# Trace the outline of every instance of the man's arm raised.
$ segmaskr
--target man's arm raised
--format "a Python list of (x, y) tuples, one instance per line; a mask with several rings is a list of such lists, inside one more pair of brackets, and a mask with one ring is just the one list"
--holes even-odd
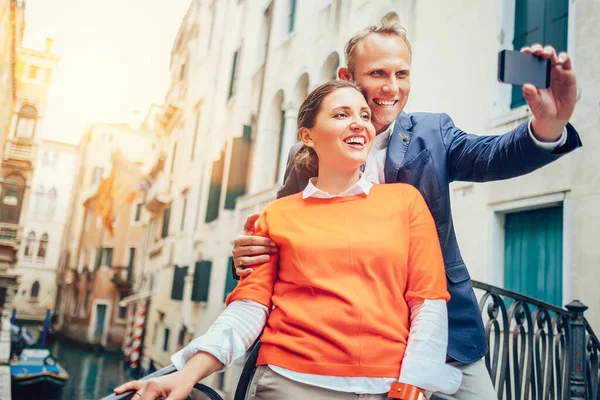
[(245, 223), (243, 232), (234, 239), (234, 247), (232, 253), (233, 257), (234, 275), (238, 279), (251, 273), (253, 265), (261, 264), (269, 261), (270, 256), (278, 252), (278, 248), (272, 240), (261, 236), (254, 236), (256, 222), (261, 214), (256, 213), (248, 216)]

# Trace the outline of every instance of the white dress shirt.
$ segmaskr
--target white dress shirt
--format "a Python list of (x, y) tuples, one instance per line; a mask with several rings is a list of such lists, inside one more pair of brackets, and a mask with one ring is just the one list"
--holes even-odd
[[(300, 373), (273, 365), (268, 366), (275, 372), (295, 381), (332, 390), (360, 394), (372, 394), (387, 393), (393, 382), (398, 381), (416, 386), (429, 391), (439, 391), (450, 394), (458, 390), (462, 377), (461, 371), (445, 364), (448, 334), (447, 306), (445, 300), (425, 300), (409, 304), (411, 311), (411, 328), (399, 378), (345, 377)], [(205, 351), (213, 355), (224, 364), (223, 370), (227, 368), (238, 358), (243, 356), (245, 352), (259, 336), (267, 320), (269, 311), (265, 306), (250, 300), (239, 300), (231, 303), (204, 335), (195, 339), (187, 346), (170, 358), (178, 370), (198, 351)], [(312, 178), (303, 192), (303, 200), (310, 197), (327, 198), (368, 194), (373, 185), (363, 173), (358, 182), (338, 195), (331, 195), (315, 187), (316, 178)]]

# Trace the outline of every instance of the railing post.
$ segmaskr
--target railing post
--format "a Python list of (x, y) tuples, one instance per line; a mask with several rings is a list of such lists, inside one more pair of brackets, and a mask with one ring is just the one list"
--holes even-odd
[(577, 299), (565, 306), (570, 314), (569, 322), (570, 326), (570, 358), (571, 360), (569, 368), (570, 384), (570, 400), (585, 400), (585, 365), (586, 333), (585, 322), (583, 314), (588, 308)]

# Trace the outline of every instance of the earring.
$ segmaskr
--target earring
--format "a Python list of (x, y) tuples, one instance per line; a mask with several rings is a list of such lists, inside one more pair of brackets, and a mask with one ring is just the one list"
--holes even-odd
[(312, 147), (314, 146), (314, 143), (311, 139), (307, 144), (307, 146)]

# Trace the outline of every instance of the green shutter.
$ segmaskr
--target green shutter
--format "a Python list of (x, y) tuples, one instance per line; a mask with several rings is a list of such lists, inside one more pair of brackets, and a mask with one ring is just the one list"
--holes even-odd
[(102, 263), (103, 252), (103, 248), (101, 247), (100, 246), (97, 250), (96, 265), (96, 269), (101, 267)]
[(237, 70), (237, 64), (238, 54), (239, 50), (234, 53), (234, 55), (232, 65), (232, 69), (231, 73), (229, 89), (228, 95), (228, 99), (230, 99), (234, 93), (236, 76)]
[(112, 267), (113, 248), (107, 248), (105, 249), (106, 255), (106, 261), (105, 263), (109, 268)]
[(231, 162), (224, 208), (230, 210), (235, 209), (236, 199), (246, 193), (247, 173), (249, 166), (252, 129), (250, 126), (244, 125), (243, 130), (243, 137), (233, 139), (233, 144)]
[(290, 1), (290, 5), (289, 24), (288, 33), (290, 33), (294, 30), (295, 24), (296, 5), (297, 1), (295, 0), (288, 0)]
[(188, 266), (179, 267), (175, 264), (174, 270), (172, 286), (171, 299), (176, 300), (183, 300), (184, 288), (185, 282), (185, 278), (187, 275)]
[(238, 281), (234, 279), (231, 272), (233, 269), (233, 257), (229, 257), (228, 268), (226, 276), (226, 281), (223, 299), (224, 303), (227, 297), (234, 289), (237, 285)]
[(224, 163), (225, 155), (225, 151), (223, 150), (219, 159), (213, 163), (211, 177), (209, 194), (207, 204), (206, 223), (211, 222), (217, 219), (219, 214), (219, 206), (222, 186)]
[(522, 212), (507, 214), (505, 220), (505, 243), (504, 282), (505, 288), (551, 303), (558, 306), (562, 306), (562, 265), (563, 211), (562, 206), (554, 207)]
[(163, 220), (161, 236), (162, 238), (166, 238), (168, 236), (169, 232), (169, 227), (170, 219), (171, 209), (172, 208), (168, 207), (164, 210), (163, 216)]
[(200, 261), (195, 263), (195, 267), (193, 285), (192, 291), (191, 300), (197, 302), (204, 302), (208, 301), (208, 297), (210, 284), (210, 279), (212, 267), (212, 261)]
[[(515, 25), (513, 46), (515, 50), (519, 51), (522, 47), (538, 43), (545, 45), (551, 45), (555, 47), (557, 52), (566, 51), (567, 47), (568, 13), (568, 0), (518, 0), (515, 5)], [(511, 108), (515, 108), (526, 104), (522, 94), (522, 86), (513, 86), (512, 91)]]

